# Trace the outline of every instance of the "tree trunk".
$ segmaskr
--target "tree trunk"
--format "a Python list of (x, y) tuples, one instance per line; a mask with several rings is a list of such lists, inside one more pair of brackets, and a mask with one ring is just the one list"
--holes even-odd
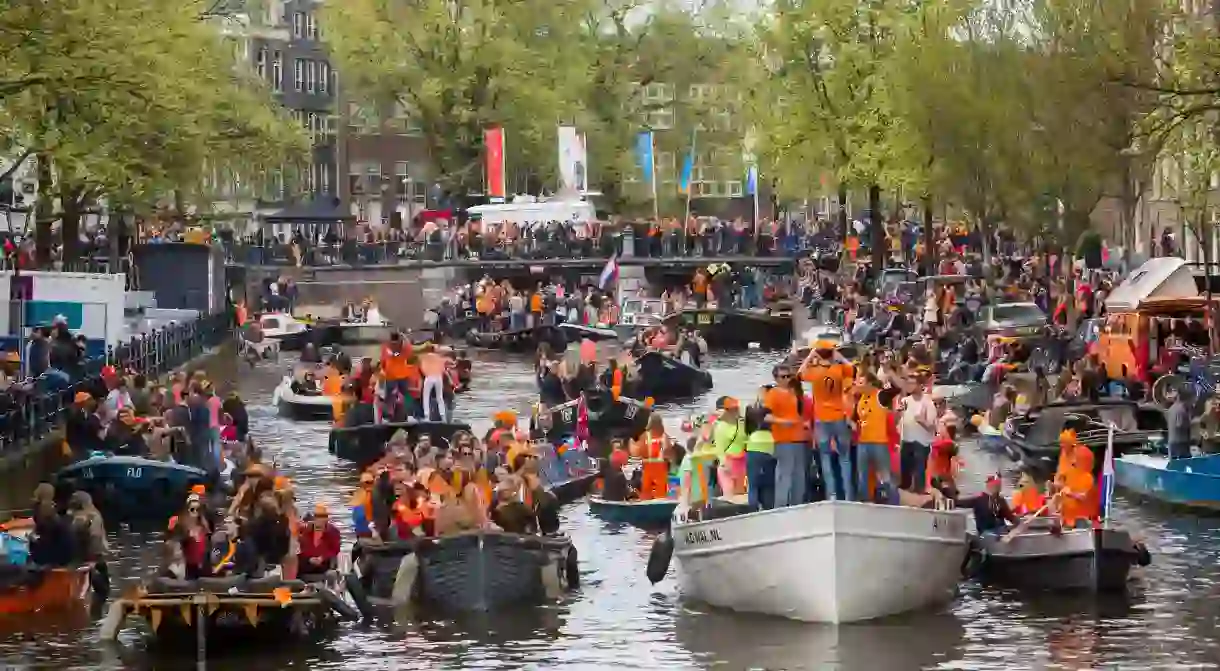
[(36, 267), (45, 269), (50, 267), (52, 259), (53, 239), (52, 227), (54, 211), (52, 196), (52, 187), (53, 183), (50, 159), (46, 153), (41, 152), (37, 154), (36, 167), (39, 189), (35, 211), (35, 227), (34, 231), (35, 253), (35, 263)]
[(61, 220), (62, 269), (66, 271), (79, 269), (80, 262), (78, 244), (79, 239), (81, 212), (81, 200), (76, 190), (65, 190), (61, 191), (61, 201), (63, 209)]
[(121, 237), (125, 232), (126, 228), (123, 214), (117, 214), (112, 211), (107, 218), (108, 239), (109, 243), (108, 264), (110, 273), (115, 274), (124, 272), (121, 255)]
[(870, 214), (870, 234), (872, 265), (870, 274), (875, 278), (879, 277), (886, 264), (887, 252), (884, 223), (880, 209), (881, 190), (879, 185), (871, 184), (868, 190), (868, 195)]
[(930, 276), (935, 274), (937, 259), (933, 221), (933, 202), (930, 194), (922, 197), (923, 211), (924, 262), (924, 274)]
[(850, 235), (850, 229), (848, 225), (847, 214), (847, 202), (848, 194), (846, 184), (840, 183), (837, 196), (838, 204), (838, 220), (843, 236), (843, 242), (845, 246)]
[(175, 217), (177, 221), (185, 226), (186, 220), (186, 207), (184, 195), (180, 188), (173, 189), (173, 198), (175, 213)]

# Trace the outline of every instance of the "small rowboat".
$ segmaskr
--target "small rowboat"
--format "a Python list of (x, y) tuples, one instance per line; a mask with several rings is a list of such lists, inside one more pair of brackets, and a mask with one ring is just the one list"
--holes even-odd
[(90, 590), (90, 565), (71, 568), (12, 567), (0, 575), (0, 617), (27, 614), (42, 611), (62, 611), (85, 604)]
[(627, 501), (610, 501), (592, 495), (589, 499), (590, 512), (606, 521), (621, 523), (648, 529), (653, 529), (667, 527), (678, 504), (677, 500), (668, 498), (664, 499)]

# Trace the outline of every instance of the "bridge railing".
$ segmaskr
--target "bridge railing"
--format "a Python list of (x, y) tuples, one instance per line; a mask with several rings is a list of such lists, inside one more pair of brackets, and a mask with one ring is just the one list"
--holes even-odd
[(476, 237), (461, 244), (454, 240), (358, 242), (354, 240), (297, 244), (268, 241), (262, 244), (237, 242), (226, 245), (227, 260), (232, 263), (253, 266), (295, 266), (312, 267), (335, 266), (389, 265), (414, 261), (489, 260), (604, 259), (617, 254), (646, 258), (711, 258), (731, 256), (791, 256), (811, 248), (811, 240), (801, 235), (761, 236), (756, 239), (752, 234), (728, 230), (699, 235), (688, 235), (679, 231), (652, 236), (645, 226), (638, 230), (607, 232), (592, 238), (578, 238), (559, 235), (551, 235), (510, 240), (486, 240)]
[(88, 359), (75, 376), (61, 371), (54, 371), (15, 383), (0, 393), (0, 456), (18, 450), (50, 434), (58, 425), (78, 392), (90, 392), (101, 388), (100, 375), (105, 366), (113, 366), (117, 371), (143, 374), (151, 383), (200, 355), (209, 348), (221, 344), (231, 331), (231, 316), (227, 313), (219, 313), (185, 323), (170, 324), (140, 337), (133, 337), (127, 342), (108, 347), (105, 354)]

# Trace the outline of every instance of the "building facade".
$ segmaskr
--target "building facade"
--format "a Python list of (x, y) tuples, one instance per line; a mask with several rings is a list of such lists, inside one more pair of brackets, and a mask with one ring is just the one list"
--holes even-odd
[(416, 123), (401, 103), (393, 102), (380, 105), (351, 99), (343, 101), (338, 122), (339, 137), (338, 165), (346, 169), (338, 186), (338, 197), (360, 223), (387, 226), (400, 220), (407, 222), (428, 207), (431, 169), (427, 147)]

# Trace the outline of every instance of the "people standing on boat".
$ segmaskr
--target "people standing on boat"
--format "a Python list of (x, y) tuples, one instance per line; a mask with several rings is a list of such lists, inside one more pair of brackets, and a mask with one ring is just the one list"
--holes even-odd
[(1008, 529), (1019, 524), (1020, 520), (1011, 508), (1002, 494), (1003, 483), (999, 474), (992, 474), (987, 477), (984, 491), (976, 495), (968, 497), (958, 497), (955, 501), (956, 507), (971, 509), (975, 519), (976, 529), (979, 534), (990, 534), (1003, 535)]
[(1189, 386), (1183, 384), (1169, 390), (1168, 395), (1172, 403), (1166, 414), (1168, 446), (1168, 454), (1170, 459), (1191, 458), (1191, 451), (1193, 424), (1193, 407), (1192, 396)]
[(31, 505), (33, 532), (29, 539), (29, 561), (37, 566), (58, 567), (67, 566), (73, 562), (75, 552), (71, 527), (66, 518), (59, 514), (55, 501), (55, 488), (49, 483), (41, 483), (35, 488)]
[(209, 574), (208, 562), (210, 553), (212, 532), (211, 524), (203, 510), (202, 497), (192, 492), (187, 498), (184, 507), (180, 513), (170, 519), (167, 534), (167, 543), (179, 545), (181, 559), (185, 573), (181, 578), (192, 580)]
[[(852, 430), (848, 422), (848, 402), (845, 396), (854, 374), (853, 367), (836, 349), (833, 341), (815, 341), (810, 353), (801, 364), (798, 373), (801, 380), (810, 383), (813, 392), (814, 430), (820, 460), (826, 499), (856, 500), (855, 485), (852, 475)], [(777, 435), (777, 456), (781, 453), (780, 439)], [(837, 455), (838, 469), (834, 468), (833, 455)], [(782, 474), (783, 465), (777, 467)]]
[(661, 414), (655, 413), (649, 417), (646, 431), (632, 443), (632, 455), (643, 460), (640, 498), (646, 500), (666, 498), (668, 486), (668, 469), (664, 457), (664, 450), (669, 441)]
[(76, 491), (69, 498), (67, 509), (78, 559), (88, 562), (103, 562), (108, 551), (105, 526), (101, 513), (94, 505), (90, 494), (83, 491)]
[(764, 387), (759, 390), (757, 402), (746, 409), (745, 416), (747, 433), (746, 456), (747, 482), (747, 495), (749, 506), (758, 509), (771, 509), (775, 507), (776, 461), (775, 456), (775, 442), (767, 417), (770, 411), (762, 404), (768, 389)]
[(927, 462), (934, 437), (934, 432), (937, 418), (934, 404), (930, 395), (925, 392), (926, 378), (921, 374), (908, 384), (908, 394), (899, 403), (899, 429), (901, 438), (900, 457), (900, 488), (908, 491), (917, 492), (925, 492)]
[(602, 499), (609, 501), (626, 501), (638, 495), (632, 489), (623, 470), (628, 462), (629, 456), (627, 452), (619, 448), (611, 452), (610, 457), (601, 461), (601, 471), (599, 475), (600, 483), (600, 495)]
[(703, 357), (708, 351), (707, 341), (694, 329), (685, 329), (679, 334), (675, 349), (681, 361), (696, 368), (702, 368)]
[(419, 386), (419, 371), (414, 359), (413, 349), (410, 341), (405, 339), (400, 332), (392, 332), (388, 342), (381, 349), (380, 365), (383, 378), (383, 390), (387, 403), (394, 407), (401, 405), (408, 416), (414, 415), (412, 387)]
[(726, 396), (717, 400), (719, 415), (713, 425), (712, 436), (715, 452), (719, 459), (718, 476), (721, 491), (723, 496), (735, 496), (746, 491), (746, 453), (747, 433), (745, 419), (741, 412), (740, 402), (735, 398)]
[(1094, 458), (1092, 450), (1086, 446), (1077, 444), (1073, 450), (1064, 470), (1056, 475), (1053, 489), (1058, 505), (1058, 513), (1065, 527), (1088, 528), (1100, 513), (1100, 498), (1095, 486), (1093, 472)]
[(857, 461), (858, 481), (857, 492), (860, 500), (871, 501), (870, 492), (875, 490), (880, 499), (891, 504), (898, 504), (898, 493), (892, 470), (892, 457), (890, 447), (890, 434), (893, 421), (889, 406), (896, 391), (889, 389), (882, 389), (882, 385), (872, 373), (865, 370), (857, 380), (857, 397), (854, 420), (857, 433)]
[(419, 358), (419, 364), (420, 372), (423, 378), (422, 389), (422, 398), (423, 418), (427, 421), (448, 421), (450, 412), (446, 403), (444, 393), (445, 359), (434, 344), (429, 343), (423, 346)]

